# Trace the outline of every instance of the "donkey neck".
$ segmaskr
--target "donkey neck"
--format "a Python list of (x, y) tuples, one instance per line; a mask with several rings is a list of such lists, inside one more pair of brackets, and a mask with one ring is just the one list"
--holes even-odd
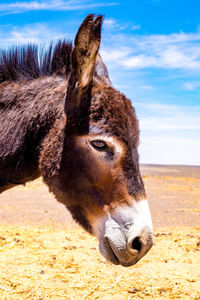
[(1, 138), (0, 145), (0, 187), (5, 185), (12, 184), (24, 183), (37, 177), (40, 175), (38, 167), (38, 159), (41, 143), (52, 127), (56, 120), (62, 119), (64, 112), (64, 103), (66, 92), (67, 84), (66, 80), (58, 76), (46, 76), (34, 80), (13, 82), (0, 85), (0, 125), (1, 123), (0, 134)]

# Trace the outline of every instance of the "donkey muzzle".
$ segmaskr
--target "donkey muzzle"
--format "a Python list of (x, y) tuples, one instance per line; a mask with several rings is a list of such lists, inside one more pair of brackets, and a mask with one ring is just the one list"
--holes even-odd
[(119, 264), (127, 267), (135, 264), (149, 251), (153, 244), (153, 232), (151, 219), (149, 210), (148, 205), (146, 200), (143, 200), (136, 203), (132, 206), (117, 208), (115, 209), (114, 213), (109, 215), (106, 219), (104, 223), (104, 230), (99, 239), (99, 246), (101, 254), (108, 260), (115, 264)]

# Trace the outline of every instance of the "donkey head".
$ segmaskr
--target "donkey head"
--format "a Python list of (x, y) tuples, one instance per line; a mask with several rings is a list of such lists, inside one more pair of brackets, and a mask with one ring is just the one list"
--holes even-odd
[(65, 132), (65, 137), (60, 170), (51, 182), (51, 187), (59, 201), (63, 202), (71, 212), (75, 220), (79, 223), (88, 231), (98, 237), (101, 254), (113, 263), (128, 266), (135, 264), (151, 247), (153, 243), (151, 218), (145, 194), (144, 185), (139, 171), (138, 152), (139, 134), (138, 123), (135, 113), (130, 101), (122, 94), (111, 86), (107, 70), (98, 53), (101, 32), (102, 16), (88, 15), (81, 25), (75, 39), (75, 44), (71, 57), (71, 73), (69, 77), (65, 108), (67, 118)]

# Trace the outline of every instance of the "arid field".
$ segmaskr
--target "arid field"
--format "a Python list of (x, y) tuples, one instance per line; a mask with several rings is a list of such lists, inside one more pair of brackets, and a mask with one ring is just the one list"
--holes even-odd
[(104, 260), (98, 250), (98, 243), (96, 239), (83, 231), (80, 227), (73, 222), (69, 214), (62, 204), (57, 202), (40, 179), (23, 186), (19, 186), (0, 194), (0, 299), (35, 299), (39, 300), (54, 299), (170, 299), (200, 299), (200, 167), (190, 167), (143, 165), (141, 169), (145, 183), (154, 225), (154, 247), (145, 257), (134, 266), (127, 268), (112, 265)]

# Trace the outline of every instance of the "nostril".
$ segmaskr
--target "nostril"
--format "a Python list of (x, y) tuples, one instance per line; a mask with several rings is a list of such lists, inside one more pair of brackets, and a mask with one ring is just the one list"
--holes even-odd
[(142, 245), (140, 241), (139, 237), (136, 237), (132, 242), (132, 248), (133, 250), (137, 250), (139, 253), (140, 249), (141, 251)]

